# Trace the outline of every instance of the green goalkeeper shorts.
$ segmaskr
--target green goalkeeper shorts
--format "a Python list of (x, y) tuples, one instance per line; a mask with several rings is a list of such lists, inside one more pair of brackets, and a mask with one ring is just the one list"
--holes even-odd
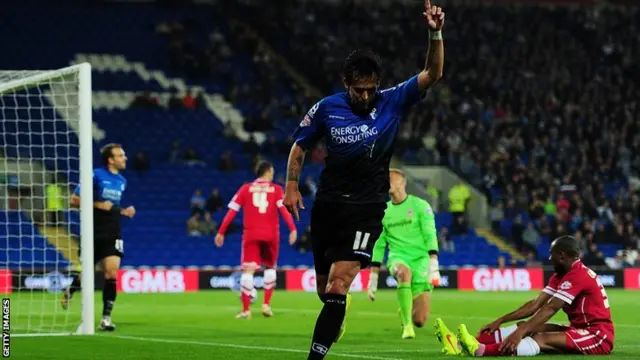
[(407, 258), (400, 256), (394, 256), (390, 255), (387, 264), (388, 267), (393, 275), (395, 272), (395, 267), (399, 264), (405, 265), (411, 272), (411, 289), (414, 297), (419, 295), (424, 292), (431, 292), (434, 286), (430, 283), (428, 271), (429, 267), (429, 257), (425, 257), (417, 259), (409, 260)]

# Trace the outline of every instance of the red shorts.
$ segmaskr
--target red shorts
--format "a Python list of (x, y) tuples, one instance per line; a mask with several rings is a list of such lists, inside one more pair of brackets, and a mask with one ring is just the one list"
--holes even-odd
[(613, 348), (613, 338), (598, 330), (577, 329), (577, 328), (570, 327), (565, 333), (566, 336), (567, 346), (570, 351), (587, 355), (606, 355), (610, 354)]
[(241, 265), (243, 268), (250, 267), (256, 268), (262, 265), (267, 268), (273, 268), (276, 266), (279, 247), (279, 241), (247, 241), (242, 243)]

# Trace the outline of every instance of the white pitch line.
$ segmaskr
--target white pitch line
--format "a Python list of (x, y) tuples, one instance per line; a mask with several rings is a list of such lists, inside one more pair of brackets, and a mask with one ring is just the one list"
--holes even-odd
[[(165, 343), (176, 344), (195, 345), (217, 347), (257, 350), (280, 352), (299, 353), (307, 354), (308, 350), (303, 350), (282, 348), (258, 346), (211, 342), (166, 339), (129, 336), (113, 335), (115, 336), (102, 336), (105, 337), (109, 337), (121, 339), (142, 341), (146, 342)], [(328, 353), (333, 356), (354, 358), (376, 360), (403, 360), (398, 358), (382, 357), (371, 356), (333, 352)]]
[[(434, 313), (430, 313), (430, 318), (435, 318), (439, 317), (444, 318), (479, 320), (486, 320), (493, 321), (498, 317), (477, 316), (455, 315)], [(389, 317), (397, 318), (398, 317), (397, 313), (391, 312), (354, 311), (348, 311), (349, 314), (368, 316)], [(303, 309), (281, 308), (275, 307), (274, 312), (293, 313), (299, 313), (318, 314), (321, 309)], [(614, 327), (636, 328), (640, 328), (640, 325), (636, 324), (622, 324), (614, 322)], [(237, 310), (238, 306), (211, 306), (217, 308), (222, 308), (228, 310)]]

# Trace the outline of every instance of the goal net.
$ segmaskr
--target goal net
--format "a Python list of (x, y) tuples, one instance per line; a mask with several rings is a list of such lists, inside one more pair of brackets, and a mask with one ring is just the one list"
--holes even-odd
[[(0, 251), (0, 291), (4, 299), (9, 299), (11, 335), (34, 335), (79, 333), (90, 334), (94, 331), (93, 303), (94, 281), (92, 222), (92, 166), (91, 69), (90, 64), (81, 64), (62, 69), (47, 71), (0, 71), (0, 141), (0, 243), (4, 245), (4, 251)], [(73, 273), (82, 274), (82, 291), (76, 292), (67, 310), (62, 308), (61, 299), (63, 290), (70, 285)], [(81, 209), (71, 209), (69, 201), (72, 193), (81, 184)]]

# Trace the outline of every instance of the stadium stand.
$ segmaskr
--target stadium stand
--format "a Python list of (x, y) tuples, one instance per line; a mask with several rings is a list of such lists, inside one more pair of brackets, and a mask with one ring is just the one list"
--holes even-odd
[[(227, 2), (217, 7), (148, 8), (137, 4), (100, 4), (100, 12), (78, 4), (53, 6), (27, 1), (7, 6), (8, 22), (0, 34), (18, 44), (29, 39), (47, 61), (47, 67), (63, 66), (78, 60), (78, 54), (95, 54), (102, 65), (94, 68), (94, 120), (105, 136), (95, 147), (114, 140), (124, 145), (130, 157), (141, 151), (149, 158), (150, 169), (139, 173), (128, 169), (129, 189), (124, 202), (135, 204), (139, 212), (134, 220), (126, 221), (124, 232), (127, 248), (124, 266), (237, 266), (240, 249), (239, 232), (230, 234), (226, 246), (216, 250), (210, 237), (187, 236), (185, 224), (190, 212), (189, 198), (195, 189), (219, 188), (223, 199), (229, 200), (243, 182), (251, 179), (252, 141), (263, 142), (266, 135), (248, 137), (252, 131), (274, 135), (279, 143), (285, 142), (300, 117), (316, 99), (276, 63), (257, 33), (325, 94), (338, 89), (337, 76), (340, 61), (357, 45), (379, 50), (388, 69), (387, 84), (401, 82), (422, 65), (428, 35), (419, 21), (411, 21), (420, 11), (408, 6), (375, 11), (353, 5), (348, 22), (324, 15), (334, 12), (329, 5), (303, 1), (277, 2), (267, 9)], [(452, 7), (450, 21), (461, 25), (446, 32), (447, 50), (446, 77), (427, 100), (413, 111), (400, 134), (398, 154), (408, 163), (446, 165), (485, 192), (496, 208), (497, 233), (512, 240), (524, 252), (533, 251), (542, 262), (546, 257), (549, 238), (564, 231), (579, 232), (586, 252), (612, 257), (619, 249), (638, 247), (637, 222), (640, 201), (627, 180), (640, 169), (637, 102), (638, 64), (629, 61), (639, 55), (631, 37), (601, 38), (615, 32), (615, 26), (630, 27), (639, 22), (637, 13), (602, 12), (562, 9), (552, 12), (540, 7)], [(509, 264), (511, 257), (469, 229), (468, 234), (452, 236), (456, 253), (443, 252), (440, 262), (444, 266), (495, 265), (501, 255)], [(205, 105), (194, 109), (167, 109), (170, 97), (181, 96), (190, 88), (203, 91)], [(1, 68), (41, 68), (40, 58), (19, 50), (0, 60)], [(194, 151), (205, 165), (169, 161), (175, 139)], [(280, 263), (289, 266), (311, 266), (312, 256), (282, 245)], [(215, 95), (230, 102), (242, 114), (239, 129), (212, 105)], [(531, 221), (543, 239), (532, 248), (524, 245), (514, 221), (520, 218), (524, 228)], [(128, 101), (147, 91), (162, 105), (130, 109)], [(557, 229), (560, 192), (569, 198), (569, 213), (563, 221), (567, 230)], [(27, 217), (6, 210), (2, 216), (22, 216), (22, 229), (7, 228), (7, 236), (36, 230)], [(239, 171), (221, 171), (216, 168), (221, 156), (228, 150)], [(606, 226), (623, 224), (623, 231), (614, 237), (595, 231), (601, 222)], [(73, 26), (61, 27), (37, 19), (74, 17)], [(452, 215), (444, 210), (436, 215), (438, 228), (451, 227)], [(286, 168), (284, 155), (269, 155), (280, 173)], [(321, 165), (307, 164), (304, 176), (317, 177)], [(310, 218), (307, 210), (298, 225), (301, 234)], [(550, 53), (556, 42), (564, 42), (564, 53)], [(118, 27), (106, 26), (106, 18), (118, 18)], [(31, 19), (25, 32), (14, 32), (20, 28), (26, 17)], [(58, 256), (45, 241), (46, 256)], [(220, 224), (223, 211), (213, 213), (213, 220)], [(357, 26), (375, 18), (377, 26)], [(482, 17), (482, 26), (471, 25)]]

